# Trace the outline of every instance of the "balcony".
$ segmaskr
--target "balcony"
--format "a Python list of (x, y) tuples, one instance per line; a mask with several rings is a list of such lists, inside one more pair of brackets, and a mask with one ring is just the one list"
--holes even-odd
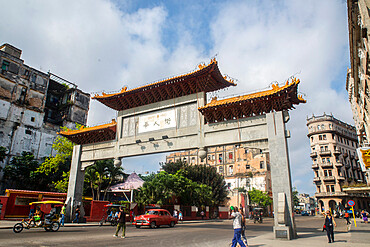
[(336, 162), (335, 166), (338, 167), (343, 167), (343, 164), (340, 162)]
[(321, 182), (321, 181), (320, 177), (314, 177), (313, 182), (318, 183), (316, 182)]
[(345, 158), (349, 156), (348, 155), (347, 153), (343, 153), (343, 157)]
[(330, 156), (331, 155), (331, 151), (329, 150), (324, 150), (319, 152), (320, 156)]
[(340, 155), (341, 153), (341, 151), (336, 149), (333, 151), (334, 156), (335, 155)]
[(335, 181), (335, 177), (333, 176), (326, 176), (328, 177), (324, 177), (323, 179), (325, 182), (334, 181)]
[(354, 159), (355, 157), (355, 156), (351, 154), (349, 155), (350, 159)]
[(337, 177), (337, 180), (340, 181), (344, 181), (345, 179), (345, 177), (344, 176), (341, 176)]
[(318, 164), (312, 164), (312, 169), (316, 169), (320, 167), (319, 166)]
[(341, 196), (347, 196), (348, 194), (344, 192), (323, 192), (319, 193), (315, 193), (315, 197), (326, 197)]
[(333, 166), (333, 164), (331, 163), (322, 163), (321, 167), (324, 168), (332, 168)]
[(312, 158), (317, 157), (317, 152), (311, 152), (310, 157)]

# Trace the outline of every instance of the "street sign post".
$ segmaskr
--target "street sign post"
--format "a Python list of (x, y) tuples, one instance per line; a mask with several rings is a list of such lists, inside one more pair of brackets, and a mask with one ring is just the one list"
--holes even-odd
[(355, 215), (353, 205), (354, 207), (355, 203), (353, 200), (349, 200), (347, 203), (350, 207), (351, 205), (353, 217), (354, 219), (355, 227), (357, 227), (356, 220), (355, 219)]

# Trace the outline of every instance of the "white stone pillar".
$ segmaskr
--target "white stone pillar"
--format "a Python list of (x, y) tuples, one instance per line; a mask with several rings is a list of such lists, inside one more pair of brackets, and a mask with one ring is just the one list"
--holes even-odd
[(271, 174), (274, 212), (274, 232), (275, 238), (285, 238), (289, 240), (297, 237), (293, 213), (292, 190), (290, 169), (288, 149), (286, 137), (286, 129), (285, 124), (289, 119), (288, 112), (283, 112), (274, 112), (266, 114), (268, 133), (268, 140), (270, 159)]
[(66, 204), (67, 204), (66, 211), (66, 222), (70, 221), (74, 219), (74, 213), (77, 206), (80, 206), (80, 213), (81, 211), (80, 217), (84, 217), (84, 210), (82, 201), (82, 197), (84, 180), (84, 172), (81, 168), (81, 157), (82, 149), (81, 145), (76, 145), (73, 147), (73, 151), (71, 164), (69, 181), (68, 188)]

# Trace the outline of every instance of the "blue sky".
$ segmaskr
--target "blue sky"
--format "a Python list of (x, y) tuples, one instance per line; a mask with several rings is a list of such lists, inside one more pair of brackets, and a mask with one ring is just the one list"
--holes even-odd
[[(215, 94), (221, 97), (249, 92), (268, 88), (275, 81), (282, 83), (294, 74), (301, 80), (300, 89), (309, 103), (297, 106), (297, 110), (290, 111), (291, 119), (288, 125), (292, 135), (289, 141), (291, 167), (293, 183), (300, 192), (314, 193), (315, 189), (312, 182), (313, 174), (311, 167), (310, 150), (306, 126), (306, 117), (315, 114), (332, 113), (341, 120), (353, 124), (352, 116), (345, 87), (346, 70), (349, 65), (349, 55), (346, 1), (332, 0), (316, 0), (256, 1), (252, 0), (236, 1), (155, 1), (61, 0), (8, 1), (0, 0), (1, 5), (0, 14), (5, 21), (0, 22), (0, 43), (10, 43), (23, 50), (22, 57), (28, 65), (46, 71), (50, 71), (77, 84), (83, 90), (89, 92), (118, 91), (124, 86), (132, 88), (171, 76), (185, 73), (194, 69), (201, 62), (207, 63), (216, 55), (221, 72), (238, 80), (238, 86)], [(123, 167), (129, 172), (134, 170), (140, 172), (158, 170), (160, 161), (164, 161), (164, 154), (137, 158), (123, 159)], [(94, 125), (109, 122), (117, 113), (92, 100), (89, 114), (88, 125)]]

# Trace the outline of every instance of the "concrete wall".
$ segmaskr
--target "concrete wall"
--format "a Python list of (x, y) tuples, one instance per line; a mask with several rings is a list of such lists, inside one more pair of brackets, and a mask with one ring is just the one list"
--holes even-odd
[[(104, 159), (120, 157), (124, 157), (185, 150), (197, 148), (243, 143), (259, 149), (268, 150), (267, 141), (268, 137), (267, 132), (265, 115), (252, 117), (246, 119), (203, 125), (204, 119), (200, 112), (195, 109), (205, 104), (205, 95), (195, 94), (170, 100), (164, 101), (119, 112), (117, 122), (117, 139), (111, 141), (100, 143), (83, 145), (81, 158), (83, 162), (88, 162), (99, 159)], [(139, 119), (151, 114), (167, 112), (172, 110), (175, 111), (176, 127), (166, 128), (160, 130), (144, 132), (140, 133), (138, 129), (140, 124)], [(168, 136), (168, 139), (163, 139), (162, 136)], [(149, 141), (150, 138), (154, 138), (154, 141)], [(140, 143), (136, 142), (140, 139)]]
[[(3, 166), (10, 161), (13, 156), (18, 156), (24, 151), (32, 152), (37, 159), (40, 159), (53, 154), (52, 145), (62, 124), (68, 125), (69, 128), (75, 128), (75, 122), (85, 124), (87, 120), (87, 113), (89, 106), (89, 95), (76, 88), (70, 89), (71, 97), (71, 105), (66, 118), (63, 122), (57, 124), (45, 121), (46, 100), (50, 83), (50, 75), (25, 65), (23, 60), (19, 57), (15, 57), (12, 51), (18, 48), (0, 49), (0, 146), (6, 147), (9, 151), (9, 157), (0, 166)], [(54, 82), (58, 85), (64, 87), (58, 82)]]
[(47, 126), (43, 124), (44, 113), (27, 109), (27, 108), (18, 106), (7, 101), (0, 99), (0, 105), (4, 107), (0, 107), (0, 145), (5, 147), (10, 151), (9, 153), (10, 157), (15, 156), (19, 156), (24, 151), (32, 152), (36, 158), (40, 159), (49, 156), (52, 151), (51, 147), (57, 134), (58, 129), (51, 129)]

